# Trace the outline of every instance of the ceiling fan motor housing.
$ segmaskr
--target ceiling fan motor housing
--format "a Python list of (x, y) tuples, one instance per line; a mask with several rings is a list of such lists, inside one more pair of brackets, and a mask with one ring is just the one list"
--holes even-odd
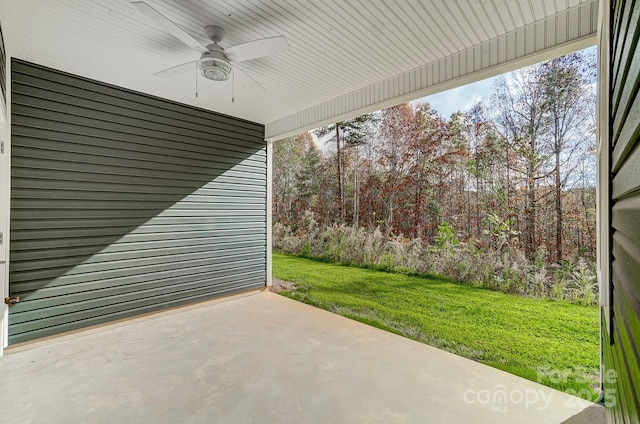
[(216, 44), (222, 41), (223, 37), (224, 39), (225, 32), (223, 28), (217, 25), (206, 25), (205, 28), (205, 32), (208, 38), (214, 42)]

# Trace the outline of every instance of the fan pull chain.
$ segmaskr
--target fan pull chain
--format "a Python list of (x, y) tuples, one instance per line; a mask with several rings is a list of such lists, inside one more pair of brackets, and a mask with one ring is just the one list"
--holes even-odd
[(198, 62), (196, 62), (195, 69), (195, 97), (198, 98)]
[(236, 72), (232, 71), (232, 103), (234, 103), (235, 97), (235, 73)]

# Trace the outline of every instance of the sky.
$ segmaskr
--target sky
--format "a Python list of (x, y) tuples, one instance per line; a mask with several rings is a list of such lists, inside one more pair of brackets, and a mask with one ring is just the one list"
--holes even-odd
[(486, 79), (470, 84), (445, 91), (429, 96), (424, 97), (410, 102), (411, 104), (422, 103), (429, 103), (433, 109), (437, 111), (443, 118), (448, 119), (454, 113), (458, 111), (466, 111), (481, 99), (490, 97), (495, 77)]

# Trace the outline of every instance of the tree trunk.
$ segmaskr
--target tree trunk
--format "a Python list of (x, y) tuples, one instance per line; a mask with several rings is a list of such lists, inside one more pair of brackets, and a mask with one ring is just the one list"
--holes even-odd
[(386, 219), (386, 233), (387, 235), (391, 234), (393, 228), (394, 210), (394, 195), (392, 192), (389, 196), (388, 215)]
[(416, 184), (414, 202), (414, 209), (413, 213), (414, 223), (414, 233), (416, 238), (423, 238), (422, 231), (423, 227), (422, 216), (422, 199), (423, 177), (424, 172), (421, 165), (418, 169), (418, 174), (415, 180)]
[(344, 206), (343, 189), (342, 166), (342, 157), (340, 141), (340, 130), (339, 125), (335, 124), (336, 136), (337, 160), (337, 176), (338, 182), (337, 193), (338, 213), (340, 221), (344, 224)]
[[(462, 176), (461, 188), (466, 194), (466, 214), (467, 240), (471, 239), (472, 235), (472, 225), (471, 218), (472, 214), (471, 199), (471, 195), (470, 191), (466, 185), (465, 176), (465, 172), (463, 171), (461, 172)], [(464, 209), (464, 204), (463, 207)]]
[(527, 183), (526, 190), (525, 213), (525, 256), (530, 259), (533, 257), (535, 250), (535, 229), (536, 211), (535, 207), (536, 197), (535, 191), (534, 168), (532, 164), (527, 164)]
[(563, 215), (561, 199), (561, 187), (560, 164), (560, 154), (559, 150), (556, 150), (555, 155), (555, 201), (556, 223), (556, 253), (557, 263), (561, 263), (563, 256), (562, 235), (563, 219)]
[(476, 233), (475, 238), (479, 241), (481, 238), (481, 234), (480, 211), (481, 208), (480, 203), (481, 203), (480, 196), (480, 176), (479, 171), (480, 170), (476, 169), (476, 191), (475, 195), (476, 199), (476, 211), (475, 215)]
[(359, 167), (358, 147), (357, 143), (354, 147), (354, 152), (355, 156), (354, 161), (354, 194), (353, 221), (353, 225), (357, 228), (359, 225), (359, 173), (358, 175)]
[[(509, 143), (505, 147), (505, 151), (506, 189), (506, 214), (507, 219), (512, 219), (511, 196), (511, 191), (510, 168), (510, 156)], [(511, 230), (508, 233), (508, 242), (511, 243), (513, 236)], [(519, 219), (519, 213), (516, 216), (516, 221), (518, 229), (519, 230), (520, 223), (518, 217)]]

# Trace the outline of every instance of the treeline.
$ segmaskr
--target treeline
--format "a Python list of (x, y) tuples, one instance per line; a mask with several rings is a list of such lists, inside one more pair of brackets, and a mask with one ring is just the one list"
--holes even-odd
[(320, 149), (309, 132), (274, 143), (273, 194), (274, 221), (288, 227), (292, 232), (303, 231), (305, 216), (312, 212), (314, 221), (324, 228), (339, 225), (380, 231), (388, 236), (419, 240), (425, 245), (434, 245), (444, 222), (452, 229), (455, 239), (482, 249), (501, 251), (509, 249), (521, 251), (528, 260), (541, 258), (548, 263), (562, 263), (565, 259), (595, 258), (595, 169), (594, 146), (595, 109), (595, 60), (585, 53), (574, 53), (501, 76), (496, 80), (491, 97), (480, 102), (469, 110), (444, 118), (426, 103), (402, 104), (374, 113), (318, 129), (314, 136), (327, 146)]

